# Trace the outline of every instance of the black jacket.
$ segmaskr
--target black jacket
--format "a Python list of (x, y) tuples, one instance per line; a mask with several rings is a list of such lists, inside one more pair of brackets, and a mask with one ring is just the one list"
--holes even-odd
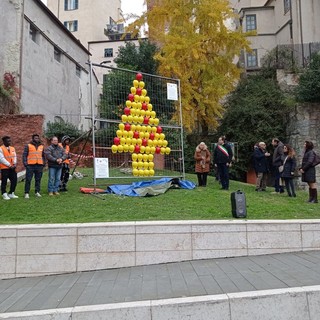
[(296, 158), (294, 157), (287, 157), (287, 154), (284, 154), (283, 158), (284, 168), (283, 172), (281, 173), (281, 177), (286, 178), (294, 178), (294, 172), (296, 168)]
[(223, 148), (227, 150), (228, 155), (225, 154), (219, 147), (219, 145), (217, 145), (214, 151), (214, 163), (219, 164), (223, 164), (230, 163), (232, 162), (233, 154), (231, 146), (228, 144), (226, 143), (222, 145)]
[(314, 165), (313, 167), (313, 163), (315, 156), (315, 154), (313, 150), (307, 150), (304, 154), (301, 167), (304, 171), (304, 172), (302, 175), (302, 181), (305, 182), (313, 183), (316, 182), (316, 173)]
[(267, 151), (260, 149), (262, 148), (255, 148), (253, 155), (254, 161), (254, 168), (257, 173), (266, 173), (269, 171), (268, 168), (268, 160), (264, 153)]

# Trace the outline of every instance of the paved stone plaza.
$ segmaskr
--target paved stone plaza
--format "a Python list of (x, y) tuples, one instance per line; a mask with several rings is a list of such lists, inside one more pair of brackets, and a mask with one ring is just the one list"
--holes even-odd
[(0, 280), (0, 313), (50, 309), (134, 301), (152, 300), (174, 298), (199, 296), (284, 288), (320, 285), (320, 251), (275, 254), (258, 256), (212, 259), (115, 269), (46, 276)]

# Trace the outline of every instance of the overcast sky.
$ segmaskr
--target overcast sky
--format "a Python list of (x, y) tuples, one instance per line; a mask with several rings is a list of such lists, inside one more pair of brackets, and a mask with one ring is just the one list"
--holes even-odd
[(131, 13), (139, 14), (140, 16), (143, 10), (143, 6), (144, 0), (121, 0), (122, 4), (122, 11), (126, 14)]
[[(139, 15), (141, 14), (143, 10), (143, 6), (144, 0), (121, 0), (122, 6), (122, 8), (121, 8), (124, 14), (134, 13)], [(46, 4), (47, 4), (47, 0), (41, 0)]]

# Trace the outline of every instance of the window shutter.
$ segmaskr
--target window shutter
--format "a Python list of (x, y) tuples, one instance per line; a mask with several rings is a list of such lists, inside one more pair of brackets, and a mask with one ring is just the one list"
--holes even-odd
[(64, 10), (67, 11), (68, 9), (68, 0), (65, 0), (64, 3)]
[(73, 9), (78, 9), (78, 0), (75, 0), (75, 8)]
[(78, 31), (78, 20), (75, 20), (74, 23), (74, 31)]

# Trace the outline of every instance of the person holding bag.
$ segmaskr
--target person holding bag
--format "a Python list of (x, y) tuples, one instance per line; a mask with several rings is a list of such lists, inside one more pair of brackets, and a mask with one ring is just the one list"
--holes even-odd
[[(286, 190), (288, 194), (289, 197), (296, 197), (295, 189), (293, 180), (296, 167), (296, 163), (295, 152), (293, 148), (290, 145), (286, 144), (283, 148), (284, 153), (283, 158), (284, 156), (283, 165), (278, 168), (281, 173), (281, 177), (284, 181)], [(282, 171), (280, 171), (280, 170), (282, 166)]]

